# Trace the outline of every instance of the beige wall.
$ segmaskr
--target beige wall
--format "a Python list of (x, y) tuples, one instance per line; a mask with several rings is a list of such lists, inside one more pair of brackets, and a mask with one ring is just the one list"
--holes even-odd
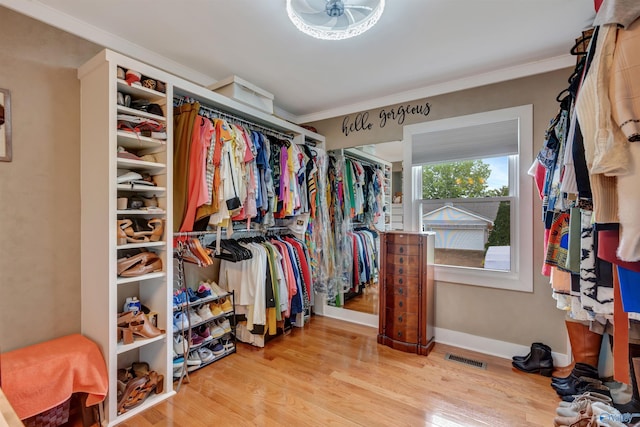
[[(0, 87), (11, 90), (13, 107), (13, 162), (0, 164), (0, 350), (5, 351), (71, 333), (80, 331), (79, 162), (79, 84), (75, 68), (100, 51), (101, 47), (6, 9), (0, 6)], [(543, 276), (536, 274), (533, 294), (473, 287), (454, 284), (437, 284), (436, 322), (439, 327), (526, 345), (537, 339), (548, 343), (557, 351), (565, 351), (562, 313), (554, 308), (549, 285)], [(525, 104), (534, 103), (535, 144), (541, 144), (546, 124), (556, 111), (555, 96), (564, 86), (570, 71), (566, 70), (431, 98), (430, 120)], [(328, 147), (335, 148), (402, 139), (401, 126), (388, 122), (385, 127), (354, 133), (345, 138), (341, 133), (342, 117), (313, 124), (327, 137)], [(541, 223), (536, 221), (534, 247), (536, 272), (541, 262)], [(423, 121), (424, 117), (407, 117), (404, 125)], [(540, 204), (536, 200), (535, 211), (539, 212)]]
[[(555, 303), (551, 296), (551, 289), (547, 279), (539, 274), (542, 261), (542, 244), (543, 226), (539, 220), (540, 202), (535, 195), (534, 206), (534, 293), (516, 292), (449, 283), (436, 283), (436, 327), (528, 346), (535, 341), (545, 342), (555, 351), (566, 353), (566, 343), (563, 312), (555, 308)], [(423, 106), (429, 104), (430, 110), (428, 115), (420, 114), (406, 115), (402, 125), (398, 124), (398, 120), (388, 120), (382, 128), (380, 118), (380, 109), (368, 111), (368, 122), (364, 129), (351, 132), (346, 137), (343, 132), (344, 116), (311, 123), (322, 134), (326, 136), (328, 149), (346, 148), (364, 144), (402, 140), (402, 126), (421, 122), (528, 104), (534, 104), (534, 154), (543, 143), (545, 129), (550, 119), (556, 114), (558, 107), (555, 97), (565, 86), (571, 70), (567, 69), (433, 97), (400, 105)], [(357, 114), (350, 114), (346, 122), (355, 123)], [(399, 105), (384, 107), (388, 113), (393, 108), (397, 114)]]
[(0, 6), (0, 88), (10, 89), (12, 99), (13, 162), (0, 162), (0, 350), (5, 351), (80, 331), (80, 191), (79, 174), (80, 140), (79, 81), (76, 76), (76, 67), (99, 51), (100, 47), (4, 8)]

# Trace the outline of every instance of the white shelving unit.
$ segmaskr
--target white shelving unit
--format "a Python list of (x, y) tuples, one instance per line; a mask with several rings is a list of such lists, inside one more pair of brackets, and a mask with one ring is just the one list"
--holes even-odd
[[(109, 389), (104, 412), (106, 425), (111, 426), (121, 422), (174, 394), (171, 379), (172, 372), (169, 354), (172, 328), (171, 283), (172, 274), (171, 215), (172, 194), (166, 188), (172, 180), (171, 148), (172, 111), (166, 111), (166, 106), (171, 105), (172, 89), (167, 83), (165, 93), (141, 87), (129, 86), (125, 81), (117, 79), (117, 67), (135, 70), (150, 78), (166, 82), (168, 75), (129, 58), (105, 50), (80, 68), (78, 74), (81, 84), (81, 229), (82, 333), (100, 346), (106, 362), (109, 378)], [(164, 376), (164, 386), (161, 394), (151, 393), (142, 404), (119, 414), (117, 410), (117, 369), (127, 368), (137, 361), (148, 362), (151, 369)], [(144, 305), (157, 314), (157, 327), (168, 332), (152, 338), (135, 337), (134, 342), (126, 345), (118, 341), (117, 318), (126, 297), (137, 296)], [(158, 218), (164, 221), (164, 234), (160, 241), (132, 243), (117, 246), (117, 220), (127, 218), (143, 221)], [(118, 277), (116, 261), (127, 253), (140, 250), (154, 252), (161, 258), (163, 267), (161, 271), (134, 277)], [(167, 125), (167, 141), (141, 136), (133, 132), (117, 130), (117, 115), (122, 113), (151, 119)], [(165, 108), (165, 116), (160, 116), (117, 105), (117, 92), (127, 93), (134, 99), (146, 99)], [(137, 195), (156, 197), (159, 210), (117, 210), (117, 198)], [(118, 170), (128, 170), (151, 175), (157, 186), (117, 184)], [(137, 155), (154, 154), (155, 162), (117, 158), (118, 145)]]
[[(172, 297), (173, 285), (173, 220), (172, 216), (173, 182), (173, 94), (194, 98), (205, 105), (245, 119), (274, 131), (292, 134), (294, 143), (311, 142), (324, 149), (324, 137), (301, 127), (195, 84), (109, 50), (104, 50), (79, 68), (78, 76), (81, 81), (81, 231), (82, 333), (97, 343), (103, 352), (109, 376), (109, 392), (105, 406), (105, 425), (111, 426), (120, 423), (174, 394), (172, 385), (173, 309)], [(151, 368), (164, 376), (163, 393), (150, 395), (141, 405), (121, 414), (117, 413), (117, 370), (138, 361), (146, 361)], [(117, 317), (126, 297), (137, 296), (144, 305), (157, 313), (158, 327), (167, 331), (159, 337), (144, 339), (137, 337), (134, 343), (126, 345), (117, 340)], [(117, 244), (117, 219), (164, 219), (164, 234), (160, 242)], [(163, 271), (135, 277), (118, 277), (116, 260), (127, 251), (141, 249), (157, 253), (163, 262)], [(155, 139), (117, 128), (117, 114), (135, 115), (166, 124), (167, 140)], [(143, 76), (163, 82), (166, 89), (165, 93), (139, 86), (129, 86), (126, 81), (117, 78), (117, 66), (140, 72)], [(116, 104), (118, 91), (130, 95), (132, 99), (146, 99), (164, 108), (163, 117)], [(157, 197), (159, 208), (152, 210), (117, 209), (117, 198), (137, 195)], [(118, 169), (125, 169), (153, 175), (156, 186), (117, 184)], [(156, 161), (150, 162), (116, 157), (119, 146), (139, 156), (154, 154)]]

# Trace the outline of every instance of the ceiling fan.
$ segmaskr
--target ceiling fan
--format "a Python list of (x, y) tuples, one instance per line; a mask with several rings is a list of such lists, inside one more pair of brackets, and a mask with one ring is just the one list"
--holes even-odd
[(385, 0), (287, 0), (286, 7), (289, 18), (299, 30), (315, 38), (329, 40), (340, 40), (354, 37), (363, 33), (377, 23), (385, 7)]

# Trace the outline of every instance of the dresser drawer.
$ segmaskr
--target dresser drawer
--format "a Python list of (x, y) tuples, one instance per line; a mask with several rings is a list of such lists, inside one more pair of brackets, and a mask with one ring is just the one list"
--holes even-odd
[[(413, 292), (413, 295), (405, 295), (404, 292), (386, 292), (386, 298), (385, 302), (386, 304), (386, 308), (394, 310), (393, 313), (404, 313), (402, 312), (417, 314), (419, 310), (419, 297), (416, 292)], [(404, 290), (403, 288), (399, 288), (398, 291)]]
[(393, 289), (404, 288), (405, 296), (410, 291), (416, 294), (419, 286), (419, 278), (415, 276), (395, 275), (388, 273), (385, 276), (385, 285), (387, 289)]
[(409, 268), (418, 269), (420, 265), (421, 257), (415, 255), (395, 254), (388, 254), (386, 257), (386, 262), (387, 266), (393, 265), (398, 266), (405, 266)]
[(387, 335), (391, 338), (395, 340), (410, 343), (417, 343), (418, 335), (418, 314), (402, 312), (400, 313), (393, 313), (393, 310), (387, 309), (386, 325), (387, 331)]
[(412, 255), (419, 255), (420, 246), (413, 244), (387, 244), (387, 254)]
[(387, 275), (402, 276), (402, 275), (415, 277), (419, 276), (420, 270), (419, 266), (414, 261), (413, 265), (399, 264), (392, 263), (388, 256), (385, 265), (385, 270)]
[(419, 239), (419, 235), (414, 235), (406, 233), (387, 233), (386, 235), (387, 245), (391, 244), (400, 245), (413, 245), (418, 246)]

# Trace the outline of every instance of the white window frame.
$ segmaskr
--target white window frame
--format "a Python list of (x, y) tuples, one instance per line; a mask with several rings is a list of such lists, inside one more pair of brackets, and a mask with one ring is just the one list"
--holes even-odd
[(533, 292), (533, 180), (528, 174), (528, 170), (533, 160), (533, 105), (515, 107), (405, 126), (403, 132), (403, 194), (411, 197), (404, 197), (404, 218), (405, 230), (416, 231), (421, 230), (422, 206), (422, 165), (414, 165), (412, 159), (412, 140), (414, 135), (420, 135), (425, 133), (518, 119), (518, 155), (509, 156), (509, 178), (510, 196), (514, 198), (511, 207), (511, 271), (501, 271), (455, 266), (436, 265), (434, 269), (434, 280), (441, 282), (448, 282), (527, 292)]

